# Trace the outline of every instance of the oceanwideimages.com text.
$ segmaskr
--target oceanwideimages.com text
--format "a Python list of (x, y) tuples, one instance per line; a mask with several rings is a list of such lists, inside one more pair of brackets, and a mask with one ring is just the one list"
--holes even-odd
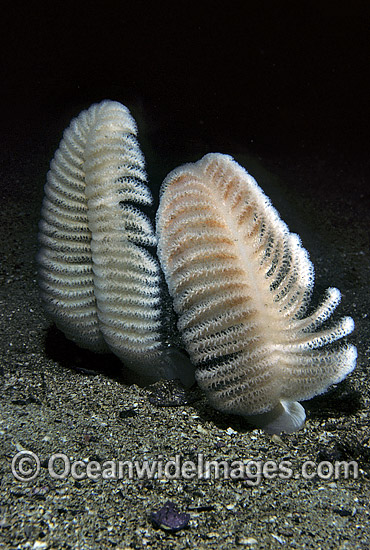
[[(169, 480), (182, 479), (186, 480), (197, 479), (242, 480), (251, 486), (258, 485), (264, 480), (279, 479), (301, 479), (309, 480), (317, 477), (322, 480), (353, 479), (358, 479), (358, 465), (356, 461), (324, 461), (317, 463), (309, 460), (302, 463), (299, 467), (295, 467), (292, 461), (286, 460), (277, 461), (269, 460), (239, 460), (231, 461), (206, 459), (202, 453), (198, 454), (195, 461), (187, 460), (179, 454), (170, 460), (165, 460), (161, 454), (154, 460), (106, 460), (101, 462), (85, 460), (73, 460), (63, 453), (55, 453), (48, 458), (47, 465), (48, 473), (52, 479), (62, 480), (70, 477), (76, 480), (91, 479), (117, 480), (130, 479), (164, 479)], [(12, 472), (15, 478), (20, 481), (29, 481), (35, 479), (40, 473), (41, 465), (39, 457), (31, 451), (22, 451), (13, 457), (12, 464)]]

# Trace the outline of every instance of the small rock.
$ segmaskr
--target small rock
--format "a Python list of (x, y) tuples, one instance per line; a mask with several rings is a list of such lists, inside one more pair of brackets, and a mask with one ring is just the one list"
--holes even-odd
[(178, 531), (184, 528), (188, 525), (190, 519), (190, 515), (186, 513), (179, 512), (171, 501), (167, 501), (161, 509), (156, 512), (152, 512), (151, 515), (152, 522), (158, 527), (164, 530), (174, 532)]
[(285, 544), (285, 540), (279, 536), (274, 534), (271, 534), (271, 536), (281, 544)]
[(241, 545), (247, 546), (251, 546), (255, 544), (257, 544), (258, 541), (255, 538), (251, 537), (247, 537), (241, 536), (236, 538), (236, 544)]
[(220, 534), (216, 532), (210, 532), (206, 534), (206, 537), (209, 539), (217, 538), (220, 537)]

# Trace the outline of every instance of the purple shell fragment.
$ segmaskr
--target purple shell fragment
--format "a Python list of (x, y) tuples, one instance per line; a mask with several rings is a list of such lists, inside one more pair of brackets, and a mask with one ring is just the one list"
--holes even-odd
[(188, 525), (190, 519), (190, 515), (186, 513), (179, 512), (175, 507), (174, 503), (170, 501), (166, 501), (164, 505), (161, 509), (156, 512), (152, 512), (151, 515), (152, 522), (158, 527), (163, 528), (161, 529), (174, 532), (180, 530), (184, 528)]

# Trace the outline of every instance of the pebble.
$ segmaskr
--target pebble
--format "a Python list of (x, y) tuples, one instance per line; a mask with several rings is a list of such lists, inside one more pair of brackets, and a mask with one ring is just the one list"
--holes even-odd
[(236, 542), (238, 545), (251, 546), (255, 544), (257, 544), (258, 541), (255, 538), (251, 537), (243, 537), (243, 536), (237, 538)]
[(183, 512), (179, 512), (174, 503), (170, 501), (166, 501), (163, 507), (156, 511), (151, 513), (151, 519), (155, 526), (159, 527), (164, 530), (175, 532), (187, 527), (190, 519), (190, 515)]
[(285, 544), (285, 540), (277, 535), (273, 534), (270, 535), (281, 544), (283, 544), (281, 545)]
[(216, 532), (210, 532), (206, 534), (207, 538), (212, 539), (212, 538), (216, 538), (220, 537), (220, 534)]

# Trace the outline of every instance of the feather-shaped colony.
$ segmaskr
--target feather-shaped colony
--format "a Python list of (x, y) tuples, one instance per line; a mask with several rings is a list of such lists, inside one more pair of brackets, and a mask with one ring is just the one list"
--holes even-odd
[[(216, 409), (243, 415), (270, 432), (293, 431), (302, 425), (305, 417), (304, 408), (296, 401), (308, 399), (343, 379), (355, 366), (357, 348), (347, 345), (333, 349), (321, 348), (350, 333), (354, 326), (351, 317), (342, 318), (334, 327), (322, 327), (340, 301), (340, 291), (330, 287), (323, 302), (314, 313), (305, 318), (313, 284), (313, 267), (298, 237), (290, 232), (255, 181), (228, 156), (211, 153), (198, 162), (175, 169), (163, 183), (157, 219), (158, 253), (179, 320), (178, 325), (191, 360), (197, 368), (196, 378)], [(178, 349), (167, 345), (169, 338), (165, 335), (160, 266), (146, 248), (157, 245), (150, 221), (140, 208), (153, 200), (146, 183), (144, 159), (136, 139), (136, 125), (127, 108), (116, 102), (104, 101), (81, 113), (65, 132), (48, 174), (39, 232), (40, 250), (38, 256), (41, 296), (46, 310), (66, 336), (82, 346), (95, 351), (113, 351), (130, 368), (153, 379), (178, 377), (188, 384), (193, 380), (194, 367)]]
[[(160, 269), (157, 261), (144, 247), (157, 244), (151, 222), (140, 209), (141, 205), (151, 205), (152, 197), (146, 183), (144, 159), (136, 139), (137, 130), (136, 125), (127, 108), (117, 102), (104, 101), (82, 112), (65, 131), (48, 173), (39, 229), (40, 250), (38, 256), (40, 289), (44, 307), (59, 328), (72, 340), (84, 347), (94, 351), (113, 351), (129, 366), (154, 378), (171, 377), (182, 355), (166, 348), (162, 345), (161, 324)], [(172, 355), (178, 358), (173, 363)]]
[(178, 325), (191, 360), (197, 366), (196, 379), (214, 407), (222, 411), (244, 415), (252, 422), (271, 432), (293, 431), (303, 424), (305, 417), (304, 408), (296, 401), (308, 399), (325, 391), (329, 385), (339, 382), (354, 368), (357, 354), (355, 346), (347, 345), (334, 349), (321, 349), (326, 345), (349, 334), (355, 328), (351, 317), (342, 318), (334, 327), (322, 327), (340, 301), (340, 291), (330, 287), (324, 300), (314, 313), (305, 318), (314, 280), (313, 266), (297, 235), (291, 233), (253, 178), (229, 156), (210, 153), (196, 163), (182, 166), (169, 174), (163, 183), (157, 219), (158, 253), (179, 320)]

